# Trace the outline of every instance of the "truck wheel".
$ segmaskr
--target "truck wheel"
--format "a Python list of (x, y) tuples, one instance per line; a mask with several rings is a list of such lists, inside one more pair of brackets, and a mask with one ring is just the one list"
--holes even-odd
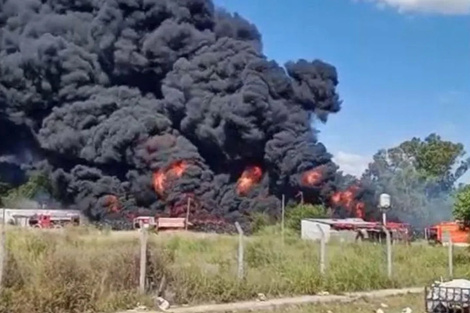
[(365, 241), (363, 240), (365, 239), (363, 234), (359, 231), (356, 234), (356, 236), (355, 241), (360, 243), (361, 242)]

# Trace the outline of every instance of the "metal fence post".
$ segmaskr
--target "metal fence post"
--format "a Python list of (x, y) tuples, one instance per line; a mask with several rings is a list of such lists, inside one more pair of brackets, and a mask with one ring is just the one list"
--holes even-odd
[(318, 224), (316, 225), (319, 230), (321, 235), (320, 244), (320, 271), (321, 275), (324, 275), (326, 266), (325, 264), (326, 254), (326, 236), (325, 232), (322, 227)]
[(236, 222), (235, 225), (237, 229), (239, 235), (238, 252), (238, 279), (241, 280), (244, 278), (244, 241), (243, 243), (244, 238), (244, 234), (243, 230), (238, 222)]

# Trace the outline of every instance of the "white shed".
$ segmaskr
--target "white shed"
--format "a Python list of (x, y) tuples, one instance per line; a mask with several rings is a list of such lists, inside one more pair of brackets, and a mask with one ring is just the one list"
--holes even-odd
[(301, 238), (307, 240), (320, 240), (322, 235), (321, 229), (325, 233), (326, 237), (326, 242), (328, 242), (330, 238), (331, 232), (331, 226), (325, 223), (319, 222), (318, 220), (312, 219), (305, 219), (301, 221)]

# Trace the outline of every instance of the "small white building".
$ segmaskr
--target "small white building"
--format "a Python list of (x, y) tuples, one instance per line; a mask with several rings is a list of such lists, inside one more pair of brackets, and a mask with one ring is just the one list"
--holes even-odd
[(301, 238), (305, 240), (321, 240), (323, 231), (327, 242), (333, 239), (336, 239), (342, 242), (349, 241), (355, 241), (357, 235), (357, 231), (353, 230), (336, 230), (335, 226), (343, 224), (346, 225), (354, 225), (360, 227), (370, 223), (358, 218), (336, 219), (303, 219), (301, 222)]
[(326, 237), (326, 241), (328, 242), (330, 238), (331, 228), (331, 226), (329, 225), (316, 220), (317, 219), (305, 219), (301, 221), (301, 238), (305, 240), (321, 240), (322, 236), (322, 231), (323, 231)]

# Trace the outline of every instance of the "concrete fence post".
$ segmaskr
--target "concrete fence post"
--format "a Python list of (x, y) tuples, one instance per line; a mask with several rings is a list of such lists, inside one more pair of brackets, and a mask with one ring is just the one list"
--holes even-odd
[(6, 216), (5, 217), (6, 211), (5, 213), (6, 209), (2, 209), (2, 228), (0, 234), (0, 291), (2, 291), (3, 287), (3, 277), (5, 264), (6, 256), (6, 220), (5, 222)]
[(321, 235), (320, 242), (320, 271), (321, 275), (324, 275), (325, 274), (326, 266), (326, 261), (325, 263), (326, 257), (326, 234), (323, 228), (318, 224), (316, 225), (319, 230)]
[(447, 232), (448, 240), (447, 239), (448, 249), (448, 264), (449, 278), (452, 279), (453, 279), (453, 243), (450, 232)]
[(283, 193), (282, 197), (281, 208), (281, 230), (282, 242), (284, 245), (285, 241), (285, 196)]
[(185, 228), (186, 232), (188, 230), (189, 220), (190, 211), (191, 205), (191, 198), (188, 197), (187, 202), (186, 218), (185, 221)]
[(235, 225), (237, 229), (238, 235), (239, 233), (238, 253), (238, 267), (237, 276), (240, 281), (244, 278), (244, 234), (243, 230), (238, 222), (236, 222)]
[(392, 249), (391, 234), (389, 230), (384, 226), (382, 228), (386, 235), (386, 244), (387, 264), (387, 274), (389, 279), (393, 278), (392, 277)]
[(139, 287), (139, 291), (142, 295), (146, 292), (146, 288), (147, 256), (148, 234), (148, 233), (147, 229), (143, 227), (140, 230), (140, 268)]

